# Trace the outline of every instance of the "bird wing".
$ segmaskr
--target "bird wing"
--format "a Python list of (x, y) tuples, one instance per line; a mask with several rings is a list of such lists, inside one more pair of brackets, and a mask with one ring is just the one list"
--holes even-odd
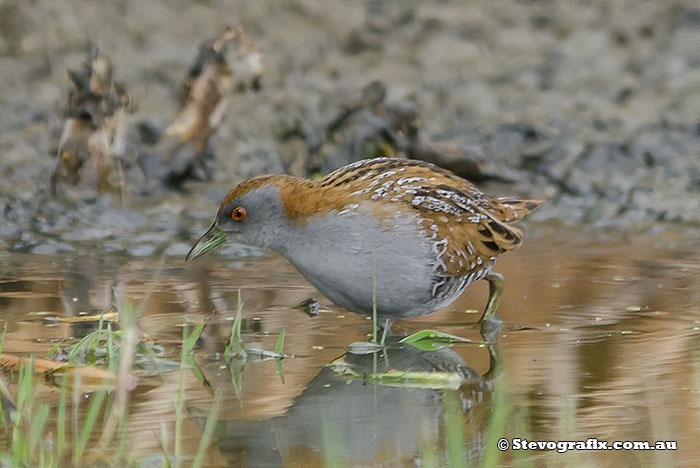
[(523, 232), (513, 224), (541, 205), (543, 201), (512, 198), (491, 198), (467, 181), (446, 170), (422, 161), (392, 158), (378, 158), (361, 161), (341, 168), (325, 177), (318, 183), (330, 193), (341, 191), (348, 195), (349, 203), (371, 200), (379, 202), (375, 206), (381, 210), (391, 209), (391, 201), (415, 209), (426, 236), (435, 240), (434, 246), (442, 276), (457, 276), (486, 273), (498, 254), (519, 248), (523, 238)]

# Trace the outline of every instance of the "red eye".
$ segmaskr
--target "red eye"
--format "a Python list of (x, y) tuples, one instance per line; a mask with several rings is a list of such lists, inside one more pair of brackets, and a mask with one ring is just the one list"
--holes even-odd
[(246, 217), (246, 212), (245, 208), (241, 207), (236, 207), (232, 212), (232, 218), (236, 221), (243, 221)]

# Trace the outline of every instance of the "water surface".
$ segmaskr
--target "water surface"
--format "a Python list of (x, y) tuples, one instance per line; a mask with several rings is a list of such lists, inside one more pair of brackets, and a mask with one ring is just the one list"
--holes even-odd
[[(673, 453), (628, 451), (501, 453), (507, 463), (525, 456), (551, 464), (618, 464), (691, 465), (700, 459), (700, 339), (700, 253), (688, 236), (590, 238), (562, 232), (531, 237), (520, 251), (500, 257), (496, 269), (507, 277), (500, 313), (504, 325), (495, 350), (479, 344), (479, 330), (473, 326), (486, 300), (487, 283), (479, 282), (447, 309), (426, 317), (395, 322), (392, 341), (426, 327), (477, 341), (438, 351), (393, 348), (373, 361), (371, 356), (346, 355), (343, 359), (355, 369), (457, 371), (469, 377), (458, 391), (385, 386), (340, 377), (327, 366), (343, 356), (347, 345), (368, 339), (371, 321), (333, 306), (279, 256), (236, 258), (214, 255), (186, 266), (180, 257), (136, 259), (101, 255), (49, 256), (5, 253), (0, 259), (0, 318), (8, 324), (3, 353), (42, 357), (58, 343), (70, 344), (94, 329), (96, 323), (65, 323), (56, 319), (115, 310), (115, 304), (143, 304), (140, 328), (156, 347), (163, 361), (175, 364), (158, 372), (137, 366), (138, 385), (130, 400), (129, 437), (132, 455), (148, 460), (160, 457), (162, 440), (172, 441), (175, 415), (173, 400), (179, 386), (179, 357), (183, 323), (207, 323), (194, 355), (210, 386), (203, 385), (192, 372), (185, 372), (187, 416), (183, 426), (185, 456), (194, 456), (215, 392), (221, 395), (222, 403), (207, 466), (320, 466), (333, 459), (354, 466), (422, 466), (434, 455), (441, 465), (449, 460), (448, 439), (459, 426), (469, 460), (477, 464), (487, 454), (495, 405), (506, 404), (506, 436), (542, 440), (677, 440), (679, 449)], [(283, 360), (284, 383), (273, 360), (249, 360), (233, 374), (222, 356), (236, 312), (239, 289), (243, 300), (242, 336), (247, 347), (273, 351), (280, 330), (286, 329), (284, 352), (294, 357)], [(295, 306), (309, 298), (318, 299), (323, 308), (314, 318)], [(59, 391), (47, 388), (42, 398), (55, 403)], [(494, 374), (494, 353), (504, 365)], [(494, 391), (506, 396), (495, 403)]]

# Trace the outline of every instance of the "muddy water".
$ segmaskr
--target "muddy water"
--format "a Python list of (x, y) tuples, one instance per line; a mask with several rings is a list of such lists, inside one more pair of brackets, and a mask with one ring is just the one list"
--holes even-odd
[[(320, 466), (328, 459), (354, 465), (421, 466), (432, 454), (446, 464), (452, 417), (465, 438), (471, 463), (481, 461), (489, 449), (489, 431), (495, 408), (494, 389), (502, 390), (507, 399), (505, 436), (541, 440), (677, 440), (678, 450), (670, 453), (630, 451), (501, 453), (504, 461), (532, 458), (538, 463), (692, 465), (700, 459), (700, 258), (696, 242), (677, 237), (603, 240), (561, 232), (531, 237), (520, 252), (500, 258), (497, 267), (507, 281), (500, 312), (504, 325), (495, 350), (476, 344), (457, 345), (440, 351), (422, 352), (411, 348), (393, 349), (375, 363), (367, 356), (345, 356), (345, 361), (368, 371), (390, 367), (415, 370), (459, 370), (471, 376), (459, 391), (392, 387), (342, 379), (325, 366), (341, 357), (347, 344), (364, 340), (372, 325), (363, 317), (332, 307), (280, 257), (235, 258), (214, 255), (186, 267), (180, 258), (135, 260), (118, 257), (81, 256), (56, 258), (37, 255), (6, 254), (0, 257), (0, 318), (9, 324), (3, 353), (41, 357), (59, 342), (69, 343), (92, 331), (94, 323), (64, 323), (56, 318), (110, 310), (114, 300), (143, 305), (140, 329), (162, 349), (160, 358), (178, 363), (183, 323), (208, 322), (194, 356), (212, 388), (205, 386), (189, 371), (185, 373), (187, 415), (183, 424), (183, 451), (188, 458), (195, 454), (215, 392), (223, 397), (213, 444), (206, 466)], [(173, 399), (179, 384), (180, 372), (166, 369), (158, 373), (137, 367), (138, 386), (131, 396), (129, 422), (130, 454), (146, 460), (160, 457), (162, 440), (172, 448), (175, 414)], [(392, 329), (397, 337), (428, 327), (479, 341), (480, 336), (473, 324), (486, 299), (487, 284), (476, 284), (453, 306), (425, 318), (398, 321)], [(286, 329), (284, 352), (294, 356), (283, 361), (284, 383), (273, 360), (248, 360), (240, 371), (240, 386), (221, 356), (235, 315), (239, 289), (244, 303), (242, 335), (247, 347), (273, 351), (279, 330)], [(309, 298), (317, 298), (323, 307), (315, 318), (294, 307)], [(504, 364), (497, 373), (489, 372), (497, 354)], [(48, 390), (45, 399), (55, 402), (57, 391)]]

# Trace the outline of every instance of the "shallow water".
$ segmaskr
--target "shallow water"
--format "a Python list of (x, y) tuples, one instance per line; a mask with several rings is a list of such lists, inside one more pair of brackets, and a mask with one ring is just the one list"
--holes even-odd
[[(161, 466), (162, 453), (174, 454), (175, 408), (181, 377), (186, 386), (181, 467), (191, 464), (216, 394), (222, 398), (213, 444), (203, 466), (439, 466), (484, 465), (513, 464), (580, 466), (697, 465), (700, 458), (700, 237), (697, 232), (700, 117), (698, 9), (692, 2), (647, 2), (634, 9), (616, 3), (559, 2), (554, 9), (535, 2), (490, 3), (350, 2), (297, 1), (281, 8), (271, 2), (83, 2), (0, 2), (0, 174), (0, 319), (8, 325), (3, 354), (42, 357), (52, 349), (67, 347), (95, 329), (96, 323), (59, 320), (138, 306), (142, 339), (151, 344), (158, 366), (138, 353), (133, 366), (139, 384), (131, 394), (128, 421), (129, 456), (148, 466)], [(485, 347), (475, 322), (486, 300), (487, 284), (472, 285), (456, 304), (429, 317), (398, 321), (385, 355), (343, 356), (347, 345), (368, 339), (371, 321), (331, 306), (282, 259), (232, 244), (188, 266), (182, 260), (197, 235), (207, 227), (220, 200), (238, 179), (267, 172), (302, 175), (352, 162), (377, 136), (373, 129), (384, 121), (372, 112), (352, 122), (309, 161), (310, 148), (336, 115), (375, 78), (387, 85), (386, 109), (415, 109), (421, 138), (483, 155), (486, 169), (513, 181), (485, 183), (486, 193), (548, 199), (547, 207), (529, 217), (525, 247), (498, 260), (496, 270), (507, 277), (497, 347)], [(48, 196), (69, 86), (65, 68), (77, 69), (85, 59), (88, 39), (112, 59), (115, 75), (138, 105), (130, 120), (128, 161), (147, 146), (138, 135), (139, 124), (164, 130), (175, 113), (174, 95), (200, 43), (227, 26), (244, 26), (264, 56), (263, 89), (257, 93), (233, 93), (222, 123), (210, 143), (217, 157), (213, 183), (188, 185), (189, 192), (141, 195), (139, 172), (126, 173), (126, 195)], [(678, 451), (497, 452), (493, 447), (500, 436), (533, 440), (674, 440)], [(386, 369), (459, 371), (469, 377), (458, 390), (386, 386), (337, 376), (327, 365), (343, 362), (362, 374)], [(271, 351), (284, 328), (283, 382), (275, 360), (235, 361), (231, 369), (222, 355), (236, 314), (239, 290), (244, 303), (242, 335), (247, 347)], [(475, 341), (430, 353), (395, 346), (396, 339), (427, 327)], [(183, 324), (207, 323), (194, 355), (209, 387), (190, 370), (179, 372)], [(46, 438), (53, 440), (59, 390), (46, 385), (40, 397), (52, 407)], [(294, 306), (311, 297), (319, 299), (324, 309), (314, 318)], [(68, 440), (82, 423), (91, 397), (79, 400), (77, 425), (69, 414)], [(16, 376), (1, 374), (11, 384), (10, 393), (17, 395)], [(553, 220), (569, 225), (565, 230), (541, 225)], [(663, 232), (682, 223), (687, 231), (677, 234)], [(8, 435), (0, 415), (0, 441)]]
[[(446, 464), (450, 433), (444, 417), (458, 415), (471, 462), (482, 461), (488, 448), (496, 387), (507, 395), (506, 438), (520, 437), (532, 440), (677, 440), (678, 450), (670, 453), (633, 451), (501, 453), (504, 461), (531, 457), (551, 463), (691, 464), (700, 458), (700, 307), (700, 257), (696, 244), (678, 237), (602, 240), (590, 239), (565, 240), (566, 234), (533, 236), (520, 251), (500, 258), (496, 270), (506, 275), (506, 288), (499, 312), (504, 324), (495, 349), (479, 345), (479, 330), (472, 325), (486, 300), (487, 284), (473, 285), (453, 306), (427, 317), (396, 322), (393, 340), (426, 327), (477, 341), (438, 351), (419, 351), (413, 348), (392, 349), (373, 363), (372, 356), (345, 356), (345, 360), (359, 369), (439, 370), (472, 369), (459, 391), (384, 386), (340, 377), (326, 366), (343, 355), (345, 346), (365, 339), (372, 322), (332, 306), (278, 256), (236, 259), (216, 255), (186, 266), (180, 258), (135, 260), (118, 257), (83, 256), (54, 258), (45, 256), (15, 254), (0, 256), (0, 318), (8, 323), (3, 353), (42, 357), (60, 341), (69, 344), (94, 329), (95, 323), (63, 323), (56, 318), (112, 310), (112, 302), (143, 303), (140, 327), (163, 350), (160, 357), (178, 364), (183, 323), (207, 323), (194, 355), (211, 387), (204, 386), (189, 370), (185, 375), (187, 416), (183, 428), (185, 458), (194, 456), (215, 392), (223, 398), (208, 466), (316, 466), (333, 459), (357, 466), (384, 464), (392, 466), (422, 466), (435, 446), (437, 459)], [(175, 415), (173, 401), (180, 379), (179, 371), (137, 369), (138, 386), (131, 396), (129, 420), (130, 454), (144, 460), (160, 457), (162, 440), (171, 440)], [(244, 300), (242, 337), (248, 348), (273, 350), (280, 329), (286, 329), (284, 352), (294, 357), (283, 360), (284, 384), (278, 374), (275, 360), (248, 360), (241, 370), (241, 386), (236, 386), (222, 356), (236, 312), (239, 289)], [(314, 318), (294, 307), (311, 296), (324, 306)], [(504, 365), (498, 373), (489, 372), (492, 354), (497, 354)], [(55, 403), (57, 390), (49, 390), (44, 398)]]

